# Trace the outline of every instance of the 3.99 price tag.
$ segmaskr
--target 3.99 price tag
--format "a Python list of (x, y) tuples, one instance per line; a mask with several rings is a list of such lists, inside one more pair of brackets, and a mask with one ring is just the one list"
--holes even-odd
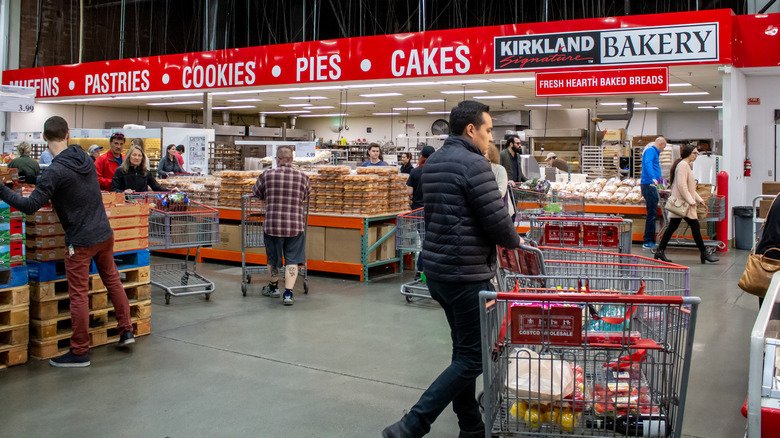
[(35, 96), (36, 91), (35, 88), (26, 87), (4, 86), (0, 86), (0, 111), (13, 112), (34, 112)]

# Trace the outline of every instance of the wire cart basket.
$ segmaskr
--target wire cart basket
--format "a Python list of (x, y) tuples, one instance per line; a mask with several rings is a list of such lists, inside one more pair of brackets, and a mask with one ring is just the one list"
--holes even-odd
[(584, 216), (580, 217), (533, 216), (529, 219), (530, 225), (530, 230), (527, 237), (541, 245), (551, 247), (560, 247), (575, 248), (622, 253), (630, 253), (632, 241), (632, 220), (615, 217)]
[[(415, 265), (421, 256), (422, 246), (424, 240), (425, 230), (423, 207), (397, 215), (397, 247), (402, 253), (409, 252), (414, 253)], [(417, 278), (413, 281), (401, 285), (400, 293), (405, 296), (407, 302), (411, 302), (416, 298), (431, 298), (424, 278)]]
[[(188, 249), (183, 263), (153, 264), (150, 268), (150, 283), (165, 290), (165, 302), (169, 305), (171, 296), (203, 294), (208, 301), (215, 288), (215, 283), (197, 273), (197, 263), (200, 247), (216, 245), (219, 240), (219, 214), (217, 210), (194, 201), (184, 204), (162, 205), (161, 196), (170, 193), (144, 192), (125, 196), (136, 201), (150, 204), (149, 227), (149, 250)], [(191, 271), (189, 269), (189, 257), (191, 248), (196, 248)]]
[[(562, 293), (543, 287), (529, 287), (510, 292), (479, 292), (484, 391), (481, 397), (486, 427), (485, 436), (604, 437), (639, 436), (681, 436), (699, 298), (611, 293)], [(605, 331), (594, 325), (595, 316), (609, 311), (614, 315), (616, 329)]]
[[(725, 196), (721, 195), (712, 195), (711, 197), (704, 199), (706, 205), (697, 207), (697, 214), (699, 222), (719, 222), (725, 219), (726, 215), (726, 203)], [(696, 245), (692, 238), (685, 237), (689, 230), (689, 226), (683, 221), (678, 228), (670, 240), (668, 244), (682, 246), (694, 246)], [(669, 225), (670, 220), (669, 213), (666, 208), (666, 202), (670, 195), (669, 191), (659, 192), (659, 203), (662, 210), (663, 224), (657, 234), (659, 242)], [(707, 248), (708, 253), (712, 254), (719, 249), (725, 249), (725, 243), (711, 238), (709, 239), (704, 239), (704, 243)], [(712, 238), (717, 228), (708, 226), (706, 232)], [(656, 247), (654, 247), (652, 251), (654, 254)]]
[(538, 192), (516, 188), (512, 188), (512, 196), (514, 200), (516, 209), (515, 221), (522, 220), (527, 220), (533, 216), (562, 216), (583, 215), (585, 210), (584, 196), (565, 194), (560, 194), (554, 191), (547, 193)]
[[(247, 295), (248, 286), (252, 280), (252, 274), (259, 274), (269, 272), (267, 266), (249, 266), (246, 261), (246, 257), (247, 249), (256, 248), (264, 248), (265, 246), (263, 227), (266, 213), (266, 206), (265, 201), (259, 199), (253, 195), (243, 195), (241, 201), (242, 269), (242, 280), (241, 289), (243, 297)], [(303, 265), (299, 267), (299, 277), (302, 277), (304, 294), (308, 294), (308, 273), (306, 260)], [(304, 222), (308, 225), (308, 216), (309, 206), (308, 199), (304, 205)], [(263, 290), (269, 286), (265, 285)]]

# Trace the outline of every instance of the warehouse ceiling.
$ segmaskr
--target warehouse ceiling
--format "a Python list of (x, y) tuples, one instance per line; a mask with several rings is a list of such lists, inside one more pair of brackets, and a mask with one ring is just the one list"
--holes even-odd
[[(533, 73), (479, 75), (450, 77), (420, 78), (413, 80), (343, 82), (217, 90), (211, 90), (213, 113), (246, 114), (256, 116), (261, 113), (274, 117), (298, 116), (303, 117), (325, 117), (345, 114), (349, 117), (400, 115), (404, 116), (448, 113), (451, 108), (464, 98), (479, 100), (490, 106), (493, 112), (538, 109), (548, 107), (552, 109), (595, 108), (598, 115), (624, 112), (626, 98), (632, 97), (636, 100), (635, 110), (642, 111), (645, 106), (651, 111), (712, 111), (721, 105), (722, 74), (717, 65), (670, 66), (670, 95), (649, 94), (635, 95), (536, 98)], [(136, 95), (120, 95), (113, 97), (61, 99), (38, 99), (43, 102), (138, 108), (142, 109), (202, 113), (203, 92), (177, 93), (151, 93)]]

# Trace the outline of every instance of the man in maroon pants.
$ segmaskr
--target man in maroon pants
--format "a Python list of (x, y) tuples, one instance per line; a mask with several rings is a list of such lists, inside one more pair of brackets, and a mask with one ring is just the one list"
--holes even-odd
[(43, 135), (54, 158), (50, 166), (38, 179), (36, 188), (26, 199), (4, 185), (0, 185), (0, 199), (28, 215), (34, 213), (51, 200), (65, 232), (65, 241), (68, 248), (65, 263), (72, 323), (71, 349), (68, 353), (50, 360), (51, 365), (57, 367), (85, 367), (90, 365), (89, 348), (89, 323), (88, 290), (90, 261), (94, 258), (100, 276), (107, 289), (116, 313), (121, 346), (134, 343), (128, 300), (113, 258), (114, 236), (104, 208), (96, 171), (92, 159), (77, 145), (68, 146), (69, 132), (67, 123), (62, 117), (54, 116), (45, 121)]

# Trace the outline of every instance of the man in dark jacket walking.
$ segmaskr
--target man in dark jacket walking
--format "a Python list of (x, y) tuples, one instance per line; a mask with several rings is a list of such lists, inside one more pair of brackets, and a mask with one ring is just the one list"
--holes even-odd
[(120, 335), (119, 345), (127, 345), (134, 342), (133, 332), (128, 300), (113, 258), (114, 239), (112, 230), (104, 208), (96, 171), (91, 158), (77, 145), (68, 146), (69, 132), (67, 123), (62, 117), (54, 116), (45, 121), (43, 135), (54, 158), (50, 166), (39, 178), (35, 189), (28, 198), (24, 198), (4, 185), (0, 185), (0, 197), (10, 205), (27, 214), (32, 214), (45, 205), (50, 199), (65, 231), (65, 240), (68, 250), (65, 260), (65, 269), (68, 286), (72, 326), (71, 349), (68, 353), (50, 360), (51, 365), (57, 367), (85, 367), (90, 365), (89, 350), (89, 319), (88, 296), (89, 268), (93, 258), (114, 307)]
[(492, 139), (492, 121), (486, 105), (473, 101), (464, 101), (452, 110), (450, 117), (452, 132), (458, 134), (449, 137), (441, 148), (427, 160), (422, 177), (426, 232), (422, 255), (425, 261), (424, 269), (430, 294), (443, 308), (450, 326), (453, 345), (452, 362), (423, 394), (415, 406), (398, 422), (386, 428), (382, 433), (383, 437), (419, 437), (428, 433), (433, 422), (451, 402), (458, 419), (461, 437), (484, 437), (485, 428), (475, 396), (476, 380), (482, 371), (478, 291), (492, 289), (490, 281), (494, 277), (497, 262), (496, 245), (514, 249), (522, 243), (507, 212), (489, 163), (484, 155)]

